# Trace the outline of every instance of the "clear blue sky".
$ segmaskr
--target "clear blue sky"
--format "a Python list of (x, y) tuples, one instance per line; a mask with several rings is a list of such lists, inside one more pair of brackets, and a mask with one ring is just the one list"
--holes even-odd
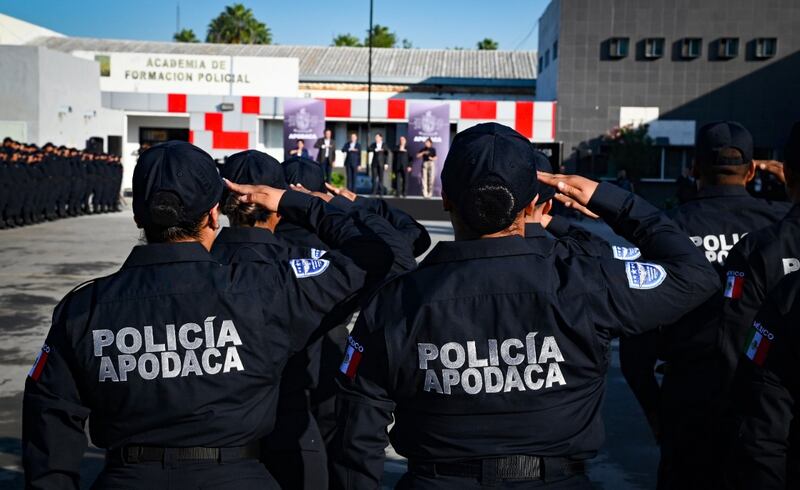
[[(374, 23), (388, 26), (398, 34), (398, 40), (406, 38), (419, 48), (475, 47), (477, 40), (489, 37), (499, 42), (500, 49), (536, 50), (538, 38), (537, 20), (550, 0), (375, 0)], [(200, 39), (204, 39), (208, 21), (234, 0), (0, 0), (0, 12), (72, 36), (149, 40), (170, 40), (176, 26), (176, 5), (180, 4), (180, 27), (193, 29)], [(253, 10), (257, 18), (271, 27), (274, 44), (329, 45), (334, 35), (349, 32), (363, 39), (369, 19), (369, 0), (305, 0), (279, 1), (271, 0), (251, 1), (243, 0), (244, 4)]]

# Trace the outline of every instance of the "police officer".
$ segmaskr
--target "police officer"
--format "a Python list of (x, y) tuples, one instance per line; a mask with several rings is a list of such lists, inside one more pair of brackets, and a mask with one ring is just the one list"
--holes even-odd
[[(622, 339), (620, 343), (621, 368), (661, 444), (661, 458), (659, 466), (659, 489), (715, 488), (720, 482), (718, 451), (714, 446), (717, 435), (717, 405), (719, 400), (718, 325), (721, 297), (718, 293), (674, 325), (633, 338)], [(707, 124), (699, 129), (697, 136), (696, 154), (693, 172), (699, 184), (697, 196), (673, 211), (670, 215), (719, 273), (719, 290), (723, 285), (724, 264), (730, 250), (745, 234), (774, 222), (787, 212), (788, 204), (780, 202), (771, 202), (751, 197), (744, 188), (755, 172), (752, 137), (747, 129), (735, 122), (725, 121)], [(654, 369), (658, 358), (666, 361), (664, 377), (660, 389), (656, 381)]]
[(738, 422), (731, 434), (734, 438), (732, 464), (726, 469), (731, 476), (732, 489), (786, 490), (800, 487), (800, 437), (796, 423), (800, 397), (800, 331), (797, 327), (797, 319), (800, 315), (800, 275), (793, 274), (783, 278), (770, 293), (748, 330), (737, 380), (734, 385), (734, 407)]
[(248, 444), (273, 430), (280, 373), (289, 355), (302, 349), (328, 312), (353, 295), (391, 267), (391, 254), (375, 234), (366, 232), (340, 211), (311, 196), (267, 187), (228, 185), (244, 202), (256, 204), (289, 220), (304, 223), (345, 257), (317, 258), (297, 257), (285, 262), (252, 262), (220, 266), (209, 253), (219, 226), (218, 203), (224, 186), (209, 155), (186, 142), (169, 142), (152, 147), (141, 155), (133, 177), (133, 218), (143, 230), (149, 244), (135, 247), (120, 271), (77, 288), (63, 299), (53, 315), (53, 324), (41, 352), (26, 381), (23, 411), (23, 464), (28, 488), (79, 488), (79, 464), (86, 445), (84, 426), (88, 416), (93, 444), (107, 450), (107, 464), (93, 488), (277, 488), (269, 473), (245, 450)]
[(535, 150), (527, 139), (506, 126), (486, 122), (456, 135), (442, 172), (444, 206), (451, 214), (456, 242), (440, 242), (415, 270), (385, 285), (363, 309), (353, 331), (341, 369), (342, 381), (338, 414), (340, 425), (330, 451), (334, 461), (332, 477), (335, 488), (377, 488), (382, 474), (387, 425), (395, 418), (389, 438), (397, 452), (409, 459), (409, 470), (397, 488), (587, 488), (583, 462), (593, 457), (602, 445), (602, 422), (599, 412), (605, 388), (608, 344), (613, 337), (638, 333), (675, 319), (710, 296), (716, 287), (716, 274), (679, 229), (647, 202), (609, 184), (598, 184), (582, 177), (540, 174), (541, 181), (559, 188), (559, 199), (577, 209), (587, 207), (641, 249), (642, 261), (626, 262), (556, 250), (549, 239), (524, 238), (524, 215), (533, 213), (533, 201), (541, 186), (536, 180)]

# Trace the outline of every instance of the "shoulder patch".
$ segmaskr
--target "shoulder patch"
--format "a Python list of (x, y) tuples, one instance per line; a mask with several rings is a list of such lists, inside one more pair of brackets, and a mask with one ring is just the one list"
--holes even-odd
[(663, 267), (657, 264), (642, 262), (626, 262), (625, 267), (629, 288), (634, 289), (643, 290), (654, 289), (661, 285), (667, 277), (667, 273)]
[(317, 276), (325, 272), (330, 264), (330, 261), (323, 259), (313, 259), (306, 258), (302, 259), (293, 259), (289, 260), (290, 267), (297, 278), (304, 278)]
[(45, 343), (42, 347), (37, 356), (34, 363), (29, 372), (28, 375), (33, 381), (38, 381), (40, 377), (45, 365), (50, 352), (50, 347)]
[(340, 367), (340, 372), (347, 376), (351, 381), (355, 379), (359, 363), (360, 363), (364, 350), (363, 346), (356, 341), (352, 336), (349, 336), (347, 340), (348, 343), (344, 358)]
[(323, 250), (312, 248), (310, 250), (310, 257), (313, 259), (318, 259), (325, 255), (328, 252), (325, 250)]
[(745, 275), (743, 272), (730, 270), (727, 274), (726, 284), (724, 292), (724, 297), (732, 299), (739, 299), (741, 298), (745, 281)]
[(759, 322), (755, 321), (751, 330), (744, 348), (746, 356), (758, 366), (763, 366), (767, 356), (769, 349), (775, 338), (774, 334), (767, 329)]
[(613, 245), (611, 246), (614, 259), (626, 261), (635, 260), (641, 257), (641, 253), (639, 248), (635, 247), (626, 247)]

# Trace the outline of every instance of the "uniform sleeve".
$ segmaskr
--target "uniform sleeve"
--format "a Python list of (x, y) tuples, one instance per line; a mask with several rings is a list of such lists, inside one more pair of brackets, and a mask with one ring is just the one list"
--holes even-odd
[(337, 428), (329, 448), (331, 461), (331, 489), (379, 489), (384, 466), (385, 450), (389, 443), (387, 428), (393, 419), (394, 403), (391, 399), (388, 387), (388, 353), (383, 329), (372, 330), (363, 314), (359, 319), (348, 342), (345, 358), (340, 369), (339, 392), (337, 396)]
[(766, 285), (766, 274), (763, 260), (759, 254), (749, 254), (750, 240), (746, 237), (731, 249), (725, 264), (725, 278), (726, 282), (723, 292), (720, 320), (721, 324), (721, 349), (725, 366), (723, 372), (733, 373), (741, 355), (743, 346), (755, 316), (761, 307), (768, 293)]
[(634, 262), (602, 258), (598, 261), (604, 285), (595, 318), (598, 327), (608, 331), (613, 335), (635, 335), (662, 325), (672, 323), (707, 299), (719, 289), (718, 275), (708, 262), (676, 224), (648, 202), (632, 193), (603, 182), (598, 187), (588, 207), (603, 218), (615, 232), (639, 248), (641, 257)]
[(56, 310), (52, 326), (40, 353), (26, 380), (23, 402), (22, 445), (26, 489), (79, 489), (80, 465), (87, 443), (84, 426), (90, 410), (83, 405), (76, 381), (76, 373), (73, 351), (66, 334), (66, 323), (64, 319), (62, 303)]
[(621, 338), (619, 342), (619, 353), (620, 367), (623, 375), (643, 410), (654, 435), (658, 440), (660, 433), (659, 413), (660, 399), (660, 388), (655, 376), (655, 367), (658, 360), (659, 349), (659, 330), (652, 330), (639, 335)]
[(752, 340), (739, 367), (734, 388), (734, 405), (739, 425), (734, 444), (734, 464), (731, 469), (736, 476), (737, 488), (748, 489), (788, 489), (786, 472), (790, 429), (796, 400), (791, 393), (797, 389), (795, 372), (798, 356), (796, 329), (790, 329), (792, 321), (778, 312), (776, 305), (768, 303), (758, 316), (750, 330)]
[(363, 198), (356, 201), (356, 206), (363, 206), (384, 219), (389, 222), (392, 226), (404, 239), (412, 247), (414, 258), (424, 253), (431, 246), (431, 240), (426, 228), (405, 212), (391, 206), (384, 199), (375, 199)]
[[(566, 246), (568, 250), (588, 253), (599, 257), (614, 258), (614, 249), (610, 243), (598, 236), (580, 227), (572, 225), (569, 221), (563, 217), (558, 215), (554, 215), (546, 229), (550, 233), (559, 240), (560, 244)], [(624, 247), (616, 247), (622, 250), (626, 251), (631, 250)], [(618, 258), (622, 259), (621, 254)]]

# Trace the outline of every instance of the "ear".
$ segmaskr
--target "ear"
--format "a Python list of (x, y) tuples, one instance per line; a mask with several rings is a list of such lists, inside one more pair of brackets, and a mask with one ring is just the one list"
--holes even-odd
[(550, 199), (544, 203), (543, 204), (543, 214), (549, 214), (552, 210), (553, 205), (553, 201), (554, 200)]
[(755, 176), (756, 170), (756, 165), (755, 161), (751, 161), (748, 171), (746, 175), (745, 182), (746, 183), (750, 182)]
[(221, 227), (220, 220), (220, 216), (219, 203), (217, 203), (209, 212), (208, 226), (213, 230), (217, 230)]
[(529, 204), (523, 208), (524, 215), (527, 216), (532, 216), (535, 214), (536, 208), (540, 195), (537, 193)]

